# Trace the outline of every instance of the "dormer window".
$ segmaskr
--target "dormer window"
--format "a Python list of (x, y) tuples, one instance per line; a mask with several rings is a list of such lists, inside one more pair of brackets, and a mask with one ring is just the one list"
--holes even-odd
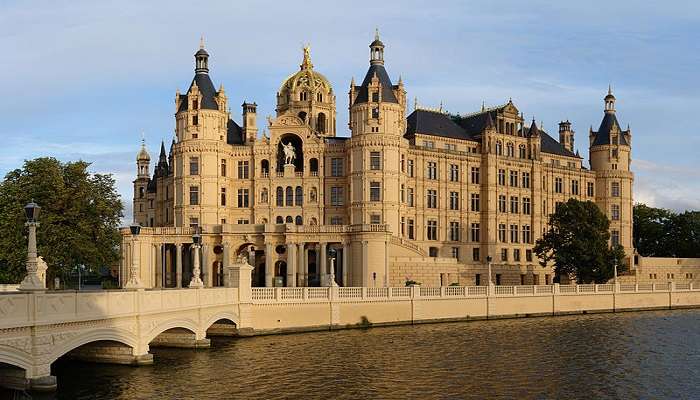
[(196, 126), (197, 124), (198, 126), (198, 116), (196, 115), (192, 117), (192, 124)]
[(372, 109), (372, 118), (379, 118), (379, 109), (380, 108), (376, 107)]
[(380, 92), (376, 91), (372, 93), (372, 102), (379, 102), (379, 93)]
[(199, 104), (197, 99), (193, 100), (192, 104), (192, 108), (193, 110), (197, 110), (199, 108)]
[(300, 101), (306, 101), (307, 99), (307, 93), (306, 91), (302, 91), (301, 93), (300, 91), (300, 97), (299, 95)]
[(322, 93), (318, 93), (317, 96), (317, 101), (319, 102), (323, 102), (323, 95)]

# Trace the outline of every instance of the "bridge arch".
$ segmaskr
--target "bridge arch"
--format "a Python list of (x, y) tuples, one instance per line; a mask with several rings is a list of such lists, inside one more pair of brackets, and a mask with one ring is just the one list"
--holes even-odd
[(130, 347), (135, 350), (138, 348), (138, 338), (132, 333), (122, 329), (116, 328), (101, 328), (99, 329), (94, 329), (70, 339), (62, 343), (57, 343), (52, 351), (49, 363), (52, 363), (65, 354), (79, 347), (89, 343), (101, 341), (112, 341), (120, 343)]
[(203, 332), (197, 324), (196, 322), (190, 319), (185, 319), (182, 318), (178, 319), (173, 319), (167, 320), (158, 324), (145, 335), (143, 343), (148, 344), (154, 340), (157, 336), (171, 329), (185, 329), (192, 332), (195, 336), (199, 336), (199, 332)]
[(27, 373), (31, 370), (32, 366), (32, 355), (22, 350), (12, 347), (5, 345), (0, 345), (0, 363), (2, 363), (17, 367), (23, 369)]
[(232, 312), (226, 311), (222, 311), (211, 316), (203, 326), (203, 330), (205, 331), (211, 327), (215, 323), (221, 320), (227, 320), (233, 323), (237, 327), (239, 324), (239, 320), (238, 315)]

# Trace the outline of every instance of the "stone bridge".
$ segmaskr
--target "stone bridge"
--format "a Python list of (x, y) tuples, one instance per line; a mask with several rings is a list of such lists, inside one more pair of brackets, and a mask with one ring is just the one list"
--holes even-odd
[(232, 287), (194, 289), (89, 291), (0, 292), (0, 386), (50, 391), (56, 389), (56, 379), (51, 374), (51, 364), (62, 356), (93, 361), (126, 364), (146, 364), (154, 362), (148, 347), (157, 345), (179, 347), (208, 347), (207, 330), (214, 330), (218, 333), (234, 334), (240, 326), (239, 288)]

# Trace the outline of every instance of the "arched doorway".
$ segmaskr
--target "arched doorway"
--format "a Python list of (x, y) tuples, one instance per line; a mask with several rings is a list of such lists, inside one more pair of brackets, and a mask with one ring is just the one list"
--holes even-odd
[(285, 261), (278, 261), (275, 265), (275, 273), (273, 285), (275, 286), (286, 287), (287, 285), (287, 265)]
[(303, 147), (303, 143), (300, 137), (292, 133), (288, 133), (281, 136), (277, 148), (277, 172), (284, 172), (285, 157), (283, 145), (290, 144), (294, 147), (295, 153), (295, 158), (293, 162), (295, 166), (295, 172), (303, 172), (304, 166)]

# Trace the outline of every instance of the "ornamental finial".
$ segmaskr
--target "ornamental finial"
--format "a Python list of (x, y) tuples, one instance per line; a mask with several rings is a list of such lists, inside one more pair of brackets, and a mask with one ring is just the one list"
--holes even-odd
[(310, 57), (310, 46), (311, 45), (307, 44), (303, 46), (303, 60), (301, 65), (301, 69), (309, 69), (313, 68)]
[(204, 49), (205, 48), (205, 44), (203, 35), (201, 35), (200, 38), (200, 49)]
[(375, 29), (375, 40), (379, 40), (379, 31), (377, 26)]

